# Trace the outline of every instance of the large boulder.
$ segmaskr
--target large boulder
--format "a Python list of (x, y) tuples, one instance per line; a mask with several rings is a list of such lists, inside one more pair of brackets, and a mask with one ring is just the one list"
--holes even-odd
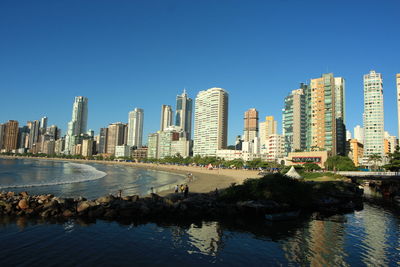
[(110, 195), (106, 196), (98, 197), (100, 198), (96, 199), (96, 203), (101, 204), (107, 204), (114, 200), (115, 198), (114, 196)]
[(22, 199), (18, 202), (18, 206), (21, 210), (25, 210), (29, 208), (29, 203), (27, 199), (24, 198)]
[(77, 211), (78, 213), (82, 213), (86, 211), (91, 207), (97, 205), (94, 202), (90, 201), (83, 201), (79, 203), (77, 207)]

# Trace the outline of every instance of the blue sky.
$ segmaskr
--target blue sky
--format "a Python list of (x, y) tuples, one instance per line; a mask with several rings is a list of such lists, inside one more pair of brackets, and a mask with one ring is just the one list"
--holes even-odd
[(161, 104), (175, 105), (175, 98), (185, 87), (193, 100), (198, 91), (213, 87), (221, 87), (229, 91), (229, 144), (234, 141), (235, 136), (242, 133), (244, 111), (253, 107), (259, 109), (261, 119), (267, 115), (274, 115), (280, 123), (284, 97), (300, 83), (319, 77), (325, 72), (331, 72), (346, 79), (346, 125), (352, 130), (355, 125), (362, 124), (363, 100), (362, 76), (372, 69), (383, 74), (384, 84), (385, 128), (393, 135), (397, 135), (397, 120), (395, 74), (400, 72), (400, 14), (400, 1), (357, 1), (299, 1), (295, 0), (269, 1), (186, 1), (98, 1), (13, 1), (2, 0), (0, 7), (0, 123), (14, 118), (22, 123), (48, 116), (50, 124), (56, 124), (65, 132), (67, 123), (70, 119), (74, 96), (81, 95), (89, 98), (89, 127), (98, 132), (99, 128), (118, 121), (126, 122), (129, 111), (138, 106), (145, 110), (144, 135), (159, 129)]

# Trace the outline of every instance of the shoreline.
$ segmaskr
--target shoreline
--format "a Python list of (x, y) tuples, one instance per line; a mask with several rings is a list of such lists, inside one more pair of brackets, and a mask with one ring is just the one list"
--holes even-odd
[[(218, 190), (229, 187), (232, 183), (241, 184), (246, 178), (259, 178), (258, 171), (248, 170), (218, 169), (214, 169), (210, 170), (205, 167), (191, 166), (167, 165), (146, 163), (124, 162), (111, 161), (93, 160), (72, 159), (56, 158), (36, 157), (8, 156), (0, 155), (0, 158), (7, 159), (27, 159), (57, 161), (64, 161), (86, 163), (94, 163), (114, 165), (120, 165), (133, 167), (152, 170), (164, 171), (172, 173), (187, 175), (189, 173), (193, 173), (193, 180), (191, 181), (185, 180), (189, 187), (190, 192), (199, 193), (206, 193), (214, 190), (218, 187)], [(171, 185), (170, 189), (155, 192), (163, 197), (169, 193), (173, 193), (173, 189), (174, 185)]]

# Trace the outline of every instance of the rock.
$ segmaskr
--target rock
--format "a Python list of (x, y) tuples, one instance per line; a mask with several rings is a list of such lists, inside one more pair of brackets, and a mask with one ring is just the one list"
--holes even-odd
[(85, 211), (92, 206), (94, 206), (89, 202), (91, 201), (83, 201), (79, 203), (77, 208), (77, 212), (80, 213)]
[(67, 209), (63, 211), (62, 215), (65, 217), (72, 217), (74, 215), (73, 212), (68, 209)]
[(15, 196), (15, 193), (13, 192), (8, 192), (6, 196), (8, 197), (6, 198), (10, 198)]
[(96, 200), (97, 203), (101, 204), (105, 204), (109, 203), (115, 199), (114, 196), (110, 195), (108, 196), (104, 196), (100, 197), (97, 199)]
[(46, 203), (43, 205), (43, 209), (53, 209), (58, 208), (59, 205), (57, 201), (55, 200), (51, 200), (51, 201)]
[(89, 217), (94, 218), (98, 218), (103, 217), (103, 216), (105, 212), (105, 208), (102, 206), (97, 206), (94, 208), (89, 210), (88, 215)]
[(25, 191), (23, 193), (22, 191), (19, 195), (24, 198), (26, 198), (30, 195)]
[(22, 199), (18, 202), (18, 206), (21, 210), (25, 210), (29, 208), (29, 204), (27, 200), (26, 199)]

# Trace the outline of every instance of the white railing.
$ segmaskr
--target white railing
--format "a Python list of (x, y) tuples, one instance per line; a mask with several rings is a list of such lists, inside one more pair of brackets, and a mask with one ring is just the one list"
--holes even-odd
[(361, 177), (376, 176), (400, 176), (400, 172), (371, 172), (353, 171), (338, 171), (334, 173), (336, 173), (345, 176)]

